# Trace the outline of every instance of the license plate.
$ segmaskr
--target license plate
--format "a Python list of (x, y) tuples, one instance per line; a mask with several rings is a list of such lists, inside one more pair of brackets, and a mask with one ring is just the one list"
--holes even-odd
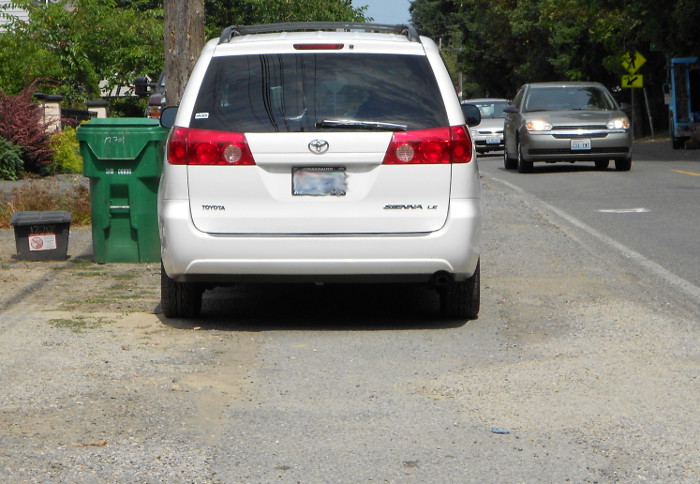
[(345, 196), (347, 193), (347, 175), (345, 167), (294, 167), (292, 170), (292, 196)]
[(589, 139), (575, 139), (571, 140), (571, 150), (591, 150), (591, 140)]
[(497, 144), (501, 144), (502, 142), (502, 141), (500, 137), (487, 137), (486, 139), (486, 143), (490, 145)]

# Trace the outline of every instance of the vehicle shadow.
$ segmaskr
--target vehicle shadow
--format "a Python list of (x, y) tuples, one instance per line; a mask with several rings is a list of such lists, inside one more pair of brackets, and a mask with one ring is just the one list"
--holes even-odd
[(306, 330), (317, 331), (353, 331), (395, 329), (409, 330), (451, 328), (463, 326), (466, 320), (447, 320), (439, 314), (439, 297), (436, 291), (424, 286), (397, 284), (333, 284), (318, 286), (307, 284), (246, 284), (229, 287), (222, 287), (204, 292), (201, 316), (190, 319), (173, 319), (158, 315), (163, 324), (176, 329), (188, 329), (236, 331)]
[[(535, 163), (531, 171), (523, 175), (531, 175), (553, 173), (570, 173), (593, 172), (607, 172), (628, 173), (630, 172), (619, 172), (616, 170), (613, 162), (611, 162), (609, 167), (605, 169), (596, 168), (593, 164), (577, 163), (569, 163), (562, 162), (558, 163)], [(506, 170), (502, 165), (498, 170), (505, 172), (519, 174), (516, 170)]]

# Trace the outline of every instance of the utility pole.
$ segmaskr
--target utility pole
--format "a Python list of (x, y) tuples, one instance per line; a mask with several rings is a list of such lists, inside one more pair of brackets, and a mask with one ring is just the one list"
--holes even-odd
[(204, 0), (164, 0), (164, 18), (166, 93), (166, 101), (168, 106), (174, 106), (179, 104), (191, 72), (205, 43), (204, 20)]

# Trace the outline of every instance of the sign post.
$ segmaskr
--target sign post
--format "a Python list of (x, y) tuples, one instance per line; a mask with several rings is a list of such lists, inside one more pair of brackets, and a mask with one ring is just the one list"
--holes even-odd
[[(640, 52), (636, 51), (634, 53), (628, 52), (623, 56), (621, 65), (629, 74), (621, 76), (621, 88), (642, 88), (643, 90), (646, 108), (650, 126), (652, 139), (654, 139), (654, 129), (646, 91), (643, 80), (643, 75), (637, 73), (642, 66), (646, 63), (646, 59)], [(634, 93), (631, 95), (632, 100), (633, 118), (634, 116)]]

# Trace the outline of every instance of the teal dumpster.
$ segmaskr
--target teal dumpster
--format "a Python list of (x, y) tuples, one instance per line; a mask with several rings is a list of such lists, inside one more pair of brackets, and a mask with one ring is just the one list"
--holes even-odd
[(163, 145), (167, 132), (157, 121), (146, 118), (98, 118), (81, 125), (76, 132), (80, 146), (80, 152), (84, 162), (84, 175), (90, 179), (90, 190), (94, 260), (98, 263), (117, 262), (156, 262), (160, 260), (160, 244), (157, 223), (157, 194), (162, 162)]

